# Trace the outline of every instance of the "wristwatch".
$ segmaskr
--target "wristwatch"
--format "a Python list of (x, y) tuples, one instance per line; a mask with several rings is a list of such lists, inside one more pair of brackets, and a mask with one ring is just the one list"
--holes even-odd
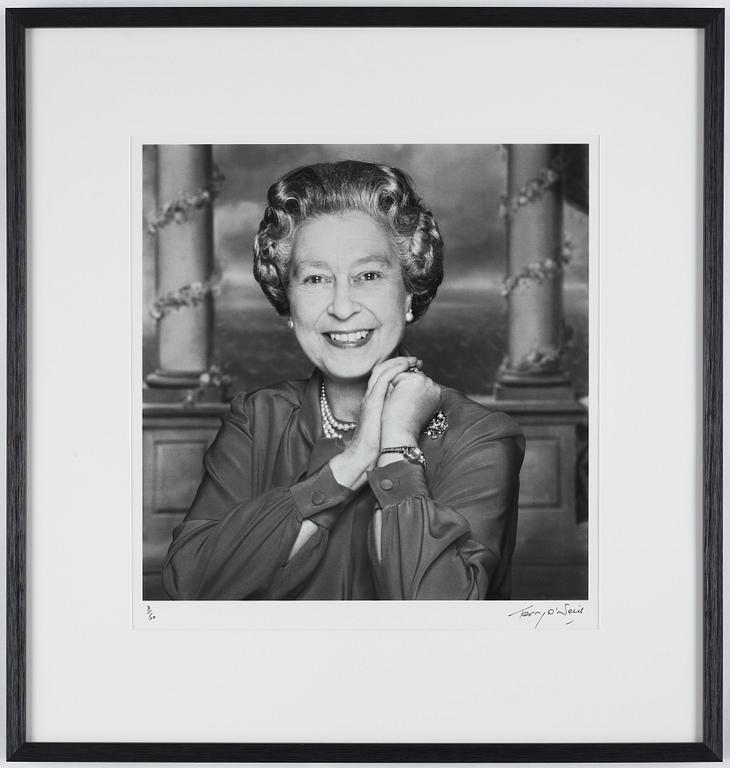
[(425, 467), (426, 462), (423, 452), (416, 446), (399, 446), (395, 447), (390, 447), (381, 450), (379, 455), (390, 453), (397, 453), (403, 455), (405, 459), (413, 463), (419, 464)]

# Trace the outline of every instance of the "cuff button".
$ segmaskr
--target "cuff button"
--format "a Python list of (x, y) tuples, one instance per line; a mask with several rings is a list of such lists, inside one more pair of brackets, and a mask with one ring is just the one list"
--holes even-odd
[(312, 503), (316, 505), (321, 505), (325, 500), (325, 494), (320, 491), (315, 491), (312, 495)]
[(380, 481), (380, 485), (381, 489), (387, 491), (391, 490), (394, 486), (394, 484), (392, 480), (386, 478)]

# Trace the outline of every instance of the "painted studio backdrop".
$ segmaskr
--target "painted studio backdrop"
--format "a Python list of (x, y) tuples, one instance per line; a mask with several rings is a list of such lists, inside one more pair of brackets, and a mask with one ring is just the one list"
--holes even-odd
[(144, 600), (166, 599), (159, 575), (173, 529), (185, 515), (202, 476), (202, 460), (233, 394), (282, 380), (307, 378), (312, 369), (286, 324), (269, 303), (252, 277), (252, 242), (263, 214), (267, 188), (284, 173), (300, 165), (346, 159), (384, 163), (404, 169), (436, 218), (445, 241), (444, 280), (427, 315), (406, 330), (405, 346), (424, 360), (424, 370), (438, 383), (456, 388), (493, 409), (504, 410), (521, 424), (527, 440), (521, 483), (517, 542), (512, 564), (512, 599), (586, 599), (588, 590), (587, 527), (588, 319), (588, 145), (470, 145), (150, 145), (143, 148), (144, 266), (143, 274)]

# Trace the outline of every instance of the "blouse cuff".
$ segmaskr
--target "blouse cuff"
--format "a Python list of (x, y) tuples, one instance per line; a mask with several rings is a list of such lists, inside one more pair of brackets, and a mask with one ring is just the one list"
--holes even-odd
[(355, 493), (350, 488), (340, 485), (335, 479), (328, 462), (318, 471), (306, 479), (290, 487), (290, 492), (297, 508), (297, 512), (302, 519), (310, 519), (317, 524), (330, 530), (340, 513), (339, 507)]
[(398, 504), (407, 498), (417, 496), (430, 497), (430, 491), (427, 484), (424, 470), (421, 466), (406, 460), (400, 460), (372, 470), (367, 473), (368, 482), (381, 508)]

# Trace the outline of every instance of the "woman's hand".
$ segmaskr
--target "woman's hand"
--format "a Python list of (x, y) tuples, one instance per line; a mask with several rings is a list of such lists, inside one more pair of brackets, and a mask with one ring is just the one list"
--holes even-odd
[[(420, 366), (421, 362), (415, 357), (396, 357), (384, 361), (373, 368), (359, 413), (358, 424), (351, 442), (345, 450), (330, 461), (330, 466), (337, 482), (341, 485), (355, 489), (363, 485), (366, 479), (365, 473), (375, 466), (381, 446), (381, 427), (384, 405), (391, 383), (411, 367)], [(414, 376), (421, 374), (410, 374)]]
[(417, 445), (419, 437), (424, 427), (439, 407), (441, 396), (441, 388), (422, 372), (404, 372), (392, 378), (392, 385), (386, 397), (382, 411), (381, 442), (382, 448), (404, 445)]

